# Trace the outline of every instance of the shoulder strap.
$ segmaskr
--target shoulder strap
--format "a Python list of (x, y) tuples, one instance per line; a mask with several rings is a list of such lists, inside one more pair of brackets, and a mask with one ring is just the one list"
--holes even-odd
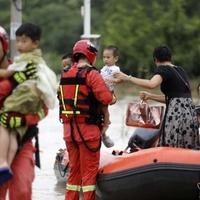
[(76, 77), (84, 77), (85, 80), (87, 76), (91, 71), (96, 70), (98, 70), (94, 67), (89, 65), (87, 65), (83, 67), (78, 69), (78, 71)]
[(72, 67), (70, 66), (65, 66), (63, 69), (64, 72), (70, 71), (68, 70)]
[(174, 68), (174, 67), (178, 68), (175, 66), (173, 67), (171, 67), (176, 74), (178, 75), (179, 79), (183, 80), (182, 81), (189, 90), (190, 92), (191, 90), (189, 84), (185, 81), (178, 71)]

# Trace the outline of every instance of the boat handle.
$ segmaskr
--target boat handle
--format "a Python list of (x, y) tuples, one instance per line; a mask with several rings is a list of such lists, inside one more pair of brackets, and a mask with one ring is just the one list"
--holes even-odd
[(198, 199), (200, 200), (200, 182), (198, 182), (197, 185), (197, 187), (199, 191)]
[(200, 191), (200, 182), (197, 183), (197, 187)]

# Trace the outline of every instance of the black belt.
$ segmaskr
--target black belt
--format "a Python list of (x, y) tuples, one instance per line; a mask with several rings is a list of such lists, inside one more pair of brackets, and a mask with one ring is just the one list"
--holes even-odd
[(168, 97), (171, 98), (191, 98), (191, 94), (189, 93), (181, 93), (179, 94), (169, 94)]

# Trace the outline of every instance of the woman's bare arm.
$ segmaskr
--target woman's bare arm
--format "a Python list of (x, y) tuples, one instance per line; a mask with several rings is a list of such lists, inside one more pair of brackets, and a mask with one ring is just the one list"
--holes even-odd
[(155, 88), (161, 84), (162, 82), (162, 77), (159, 75), (154, 75), (150, 80), (146, 79), (137, 78), (132, 76), (130, 76), (122, 72), (115, 74), (115, 78), (119, 80), (117, 81), (128, 81), (141, 87), (151, 89)]
[(159, 95), (151, 93), (144, 91), (140, 91), (140, 95), (139, 93), (141, 99), (144, 100), (152, 100), (157, 101), (161, 103), (165, 103), (165, 95)]

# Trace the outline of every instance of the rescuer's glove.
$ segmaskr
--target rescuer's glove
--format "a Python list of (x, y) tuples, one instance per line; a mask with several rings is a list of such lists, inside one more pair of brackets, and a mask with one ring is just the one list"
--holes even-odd
[(36, 64), (31, 61), (26, 65), (26, 66), (24, 70), (22, 71), (18, 71), (13, 74), (11, 78), (11, 80), (15, 88), (18, 84), (20, 84), (29, 79), (36, 79), (37, 77), (37, 68)]
[(25, 126), (26, 123), (24, 115), (20, 114), (21, 113), (11, 112), (3, 112), (5, 113), (1, 113), (0, 116), (0, 125), (6, 128), (16, 128), (20, 127)]

